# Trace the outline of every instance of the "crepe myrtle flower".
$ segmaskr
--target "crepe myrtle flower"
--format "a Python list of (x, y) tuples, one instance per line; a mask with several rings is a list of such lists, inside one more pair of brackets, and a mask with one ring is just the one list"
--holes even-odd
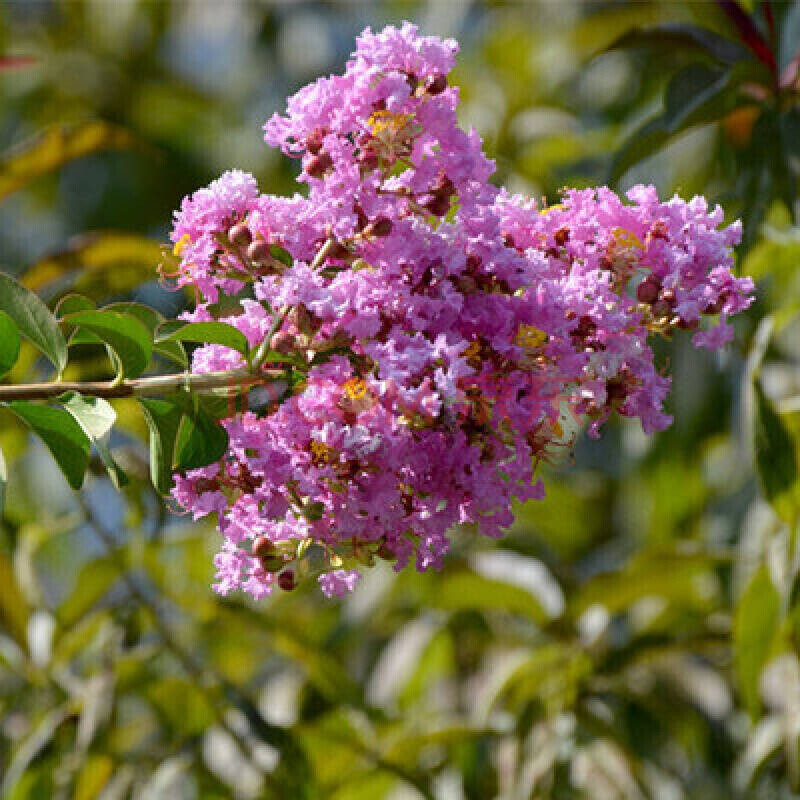
[[(187, 319), (212, 319), (221, 293), (227, 295), (225, 321), (240, 329), (254, 349), (266, 342), (280, 367), (288, 358), (301, 378), (262, 412), (232, 409), (223, 423), (229, 435), (228, 451), (218, 464), (177, 476), (174, 497), (196, 517), (215, 514), (224, 543), (216, 560), (218, 593), (241, 589), (258, 599), (277, 590), (293, 591), (303, 577), (314, 573), (324, 594), (334, 598), (354, 589), (361, 569), (382, 558), (399, 570), (413, 561), (417, 569), (439, 568), (459, 525), (471, 523), (487, 536), (499, 537), (512, 521), (511, 502), (544, 496), (536, 465), (569, 447), (579, 426), (596, 436), (612, 414), (639, 418), (646, 433), (662, 430), (672, 422), (663, 409), (671, 379), (655, 366), (650, 341), (689, 331), (696, 347), (719, 348), (733, 336), (728, 320), (752, 303), (752, 280), (734, 276), (732, 250), (741, 237), (740, 223), (724, 226), (721, 208), (709, 208), (704, 198), (661, 200), (653, 187), (635, 186), (623, 199), (606, 187), (564, 191), (558, 203), (547, 208), (488, 183), (493, 170), (476, 132), (457, 125), (458, 92), (448, 78), (458, 49), (456, 42), (423, 36), (410, 24), (362, 33), (342, 74), (319, 79), (289, 98), (285, 114), (276, 114), (265, 124), (265, 141), (301, 163), (305, 193), (283, 198), (260, 193), (253, 177), (234, 169), (184, 200), (175, 219), (165, 276), (196, 289), (199, 306)], [(218, 344), (195, 350), (192, 370), (202, 372), (244, 367), (241, 355)]]

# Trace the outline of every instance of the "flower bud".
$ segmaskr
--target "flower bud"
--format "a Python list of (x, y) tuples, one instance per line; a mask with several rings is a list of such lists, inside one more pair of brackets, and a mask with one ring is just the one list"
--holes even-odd
[(392, 228), (392, 221), (386, 217), (380, 217), (365, 228), (364, 232), (365, 234), (376, 237), (384, 237), (390, 235)]
[(305, 167), (305, 171), (312, 177), (318, 178), (322, 178), (326, 171), (333, 165), (333, 161), (329, 153), (324, 152), (320, 152), (309, 159)]
[(297, 580), (293, 570), (285, 570), (278, 575), (278, 584), (281, 589), (285, 591), (292, 591), (297, 585)]
[(323, 144), (324, 132), (322, 128), (317, 128), (311, 132), (306, 139), (306, 149), (313, 155), (317, 155), (322, 148)]
[(638, 285), (636, 292), (637, 299), (642, 303), (651, 304), (657, 300), (660, 289), (660, 285), (657, 279), (653, 276), (649, 276)]
[(250, 244), (247, 249), (247, 258), (254, 263), (266, 263), (270, 258), (270, 249), (268, 243), (262, 239), (258, 239)]
[(270, 342), (271, 349), (279, 353), (286, 354), (292, 352), (295, 348), (296, 343), (294, 335), (290, 333), (281, 331), (274, 334)]
[(252, 546), (252, 552), (254, 556), (260, 560), (268, 558), (274, 557), (276, 553), (275, 547), (272, 541), (267, 537), (262, 535), (255, 539)]
[(394, 561), (398, 558), (393, 551), (383, 542), (378, 548), (375, 554), (380, 558), (387, 561)]
[(228, 239), (235, 247), (244, 247), (250, 244), (252, 240), (252, 234), (248, 226), (245, 223), (241, 222), (232, 226), (228, 231)]
[(443, 74), (439, 73), (428, 77), (425, 83), (425, 91), (430, 95), (437, 95), (442, 93), (447, 87), (447, 79)]
[(436, 193), (428, 196), (425, 202), (421, 205), (434, 216), (444, 216), (448, 211), (450, 207), (450, 197), (443, 194)]

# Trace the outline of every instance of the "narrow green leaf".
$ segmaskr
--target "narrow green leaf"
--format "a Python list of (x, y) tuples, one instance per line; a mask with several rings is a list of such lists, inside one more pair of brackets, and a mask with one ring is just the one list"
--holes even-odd
[(73, 417), (63, 410), (24, 401), (15, 401), (5, 404), (32, 429), (42, 440), (48, 448), (73, 489), (78, 489), (82, 485), (89, 458), (90, 441)]
[(26, 337), (50, 359), (60, 373), (63, 370), (67, 362), (67, 347), (63, 336), (53, 315), (38, 296), (4, 273), (0, 273), (0, 311), (4, 311), (15, 323), (20, 333)]
[(176, 330), (170, 332), (165, 335), (158, 335), (156, 340), (159, 344), (168, 341), (181, 341), (199, 343), (217, 344), (232, 348), (243, 355), (247, 354), (249, 347), (246, 337), (239, 330), (228, 324), (216, 321), (209, 322), (199, 322), (187, 324)]
[(15, 364), (19, 355), (20, 345), (20, 336), (16, 325), (10, 316), (4, 312), (0, 310), (0, 378), (7, 374)]
[(163, 495), (167, 495), (171, 489), (173, 480), (175, 443), (183, 414), (182, 406), (172, 401), (153, 398), (138, 398), (150, 431), (150, 443), (149, 441), (151, 479), (156, 490)]
[(766, 567), (762, 566), (754, 575), (740, 600), (735, 613), (733, 632), (736, 668), (740, 687), (745, 705), (753, 716), (757, 716), (760, 707), (759, 690), (759, 681), (762, 670), (772, 654), (772, 650), (780, 625), (780, 597), (777, 590), (773, 584)]
[(132, 315), (113, 311), (100, 310), (76, 312), (65, 317), (63, 321), (89, 331), (104, 341), (118, 356), (126, 377), (137, 377), (148, 367), (152, 353), (152, 338), (150, 332), (142, 322)]
[(228, 444), (228, 433), (220, 426), (202, 409), (198, 409), (190, 415), (185, 416), (181, 424), (176, 443), (175, 456), (176, 466), (181, 469), (188, 470), (206, 466), (219, 460), (225, 454)]
[(84, 396), (75, 392), (68, 392), (57, 399), (78, 423), (95, 447), (108, 472), (113, 484), (117, 489), (128, 483), (127, 477), (114, 459), (109, 446), (111, 430), (116, 419), (116, 414), (112, 406), (105, 399), (88, 396)]
[(754, 420), (754, 450), (757, 471), (764, 494), (778, 515), (788, 523), (795, 524), (797, 520), (798, 508), (798, 472), (795, 445), (785, 425), (764, 393), (759, 382), (755, 379), (753, 386), (755, 399)]

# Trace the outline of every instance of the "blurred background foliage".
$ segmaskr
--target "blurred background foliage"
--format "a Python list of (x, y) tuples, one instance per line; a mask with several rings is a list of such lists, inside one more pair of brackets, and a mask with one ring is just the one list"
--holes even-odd
[[(291, 193), (297, 165), (264, 147), (259, 126), (303, 83), (340, 68), (360, 29), (409, 18), (431, 33), (455, 36), (461, 41), (462, 121), (478, 128), (498, 166), (497, 182), (552, 202), (563, 185), (655, 183), (663, 193), (706, 194), (746, 225), (736, 268), (758, 279), (758, 303), (738, 326), (736, 345), (718, 356), (700, 354), (679, 341), (660, 349), (674, 375), (671, 430), (647, 439), (635, 425), (612, 424), (601, 441), (586, 440), (547, 468), (548, 499), (519, 507), (511, 535), (497, 544), (461, 530), (441, 575), (369, 571), (354, 596), (330, 603), (311, 585), (255, 605), (211, 593), (214, 529), (171, 513), (148, 486), (144, 428), (125, 400), (116, 403), (122, 428), (114, 452), (133, 480), (119, 496), (100, 465), (80, 497), (71, 492), (46, 453), (5, 412), (0, 420), (0, 443), (9, 461), (9, 495), (0, 530), (0, 798), (274, 798), (504, 800), (531, 798), (774, 799), (800, 797), (800, 601), (797, 593), (800, 417), (800, 235), (797, 194), (800, 163), (800, 4), (772, 2), (467, 2), (284, 3), (3, 0), (0, 14), (0, 264), (52, 303), (75, 289), (99, 301), (138, 299), (174, 316), (187, 300), (158, 286), (154, 267), (180, 197), (234, 166), (253, 171), (264, 191)], [(30, 349), (13, 370), (11, 381), (35, 378), (39, 365)], [(87, 354), (68, 377), (93, 379), (103, 367)]]

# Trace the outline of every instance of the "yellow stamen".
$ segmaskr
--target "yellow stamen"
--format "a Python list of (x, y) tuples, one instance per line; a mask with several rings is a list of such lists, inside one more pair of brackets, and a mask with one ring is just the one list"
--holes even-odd
[(462, 355), (468, 358), (480, 357), (481, 347), (480, 342), (474, 339), (464, 351)]
[(548, 340), (548, 335), (543, 331), (532, 325), (523, 324), (519, 326), (516, 338), (516, 344), (521, 347), (529, 349), (533, 349), (545, 344)]
[(311, 450), (312, 454), (317, 461), (329, 462), (330, 460), (331, 448), (324, 443), (315, 440), (311, 442)]
[(191, 241), (191, 236), (187, 233), (182, 235), (180, 239), (175, 243), (172, 251), (174, 256), (179, 257), (184, 249)]
[(375, 137), (396, 137), (406, 129), (409, 121), (413, 118), (412, 114), (392, 112), (384, 110), (373, 112), (368, 119), (367, 123)]
[(618, 244), (630, 248), (638, 248), (643, 249), (644, 246), (641, 240), (637, 235), (630, 231), (620, 227), (616, 227), (612, 232)]
[(359, 400), (366, 396), (368, 389), (366, 382), (360, 378), (351, 378), (344, 383), (342, 388), (343, 388), (347, 396), (352, 400)]

